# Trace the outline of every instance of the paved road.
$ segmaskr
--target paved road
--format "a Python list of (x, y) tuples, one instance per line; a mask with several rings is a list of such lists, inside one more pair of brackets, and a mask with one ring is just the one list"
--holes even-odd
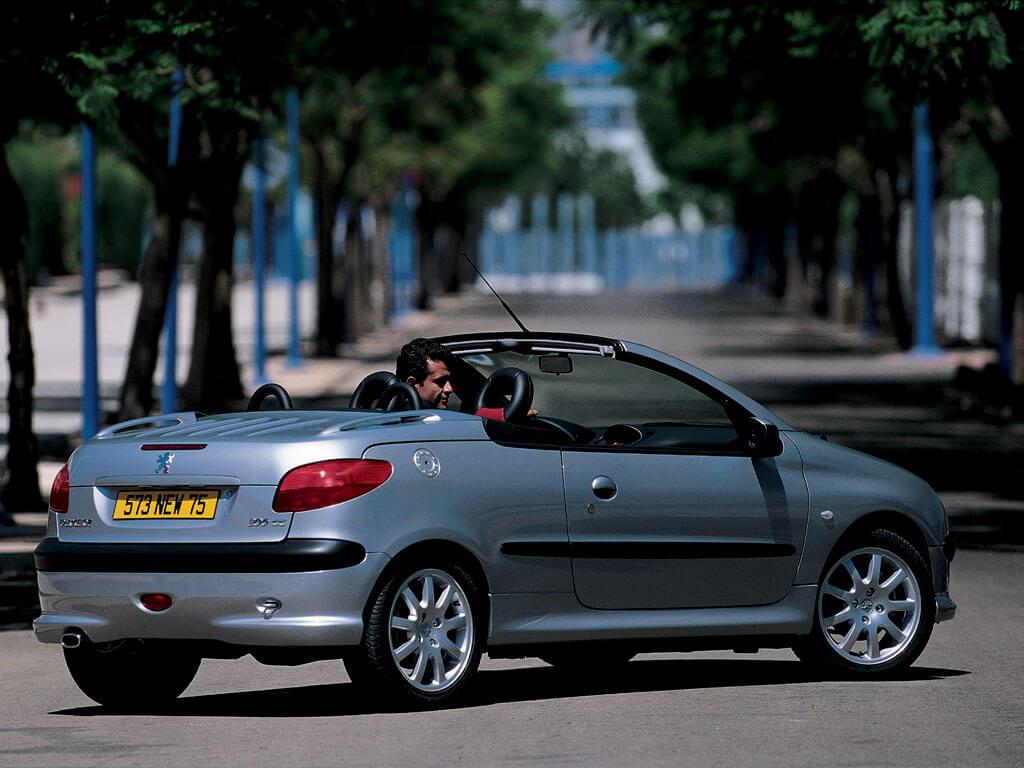
[[(480, 699), (464, 709), (434, 714), (372, 711), (356, 699), (339, 664), (326, 662), (297, 668), (265, 668), (254, 661), (207, 661), (181, 703), (164, 716), (106, 716), (79, 693), (62, 667), (59, 650), (39, 645), (24, 629), (0, 633), (0, 765), (311, 765), (706, 764), (727, 762), (740, 765), (1024, 765), (1024, 661), (1017, 642), (1024, 619), (1024, 493), (1015, 482), (1024, 458), (1024, 429), (990, 413), (967, 410), (947, 387), (958, 364), (985, 362), (985, 352), (964, 351), (933, 358), (911, 358), (856, 333), (787, 312), (739, 292), (705, 296), (508, 297), (530, 328), (604, 333), (639, 341), (686, 358), (762, 400), (795, 425), (901, 463), (924, 475), (942, 495), (964, 547), (954, 563), (952, 593), (961, 608), (955, 621), (940, 625), (913, 673), (903, 680), (869, 684), (808, 679), (788, 652), (641, 656), (620, 679), (597, 673), (583, 683), (569, 682), (539, 662), (485, 662)], [(413, 315), (351, 348), (346, 361), (311, 361), (299, 372), (273, 364), (270, 373), (306, 405), (341, 405), (364, 372), (391, 366), (396, 346), (413, 335), (513, 327), (494, 299), (473, 295), (442, 301), (434, 312)]]
[(338, 662), (323, 662), (296, 668), (263, 667), (251, 659), (205, 662), (187, 694), (163, 715), (109, 716), (78, 692), (63, 667), (59, 648), (38, 644), (27, 630), (0, 634), (0, 766), (306, 766), (634, 766), (695, 765), (776, 766), (1018, 766), (1024, 763), (1024, 657), (1018, 647), (1024, 612), (1020, 599), (1024, 553), (965, 551), (955, 562), (953, 589), (961, 608), (955, 620), (938, 626), (928, 649), (905, 679), (871, 683), (824, 681), (808, 677), (789, 651), (772, 651), (750, 656), (721, 653), (641, 655), (617, 678), (596, 672), (583, 682), (572, 682), (538, 661), (484, 661), (478, 700), (461, 709), (435, 713), (374, 710), (360, 701)]

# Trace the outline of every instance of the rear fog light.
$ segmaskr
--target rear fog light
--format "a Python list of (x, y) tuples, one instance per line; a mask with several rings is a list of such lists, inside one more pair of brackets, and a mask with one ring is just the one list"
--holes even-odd
[(140, 603), (148, 610), (155, 612), (161, 612), (167, 610), (172, 604), (173, 600), (169, 595), (158, 593), (151, 593), (140, 596)]

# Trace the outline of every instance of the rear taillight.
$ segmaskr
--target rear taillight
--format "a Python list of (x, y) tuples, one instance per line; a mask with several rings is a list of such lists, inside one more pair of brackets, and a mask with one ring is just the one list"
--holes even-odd
[(66, 513), (69, 508), (69, 473), (68, 466), (64, 465), (57, 474), (52, 485), (49, 500), (49, 508), (58, 513)]
[(286, 473), (280, 482), (273, 501), (273, 509), (278, 512), (294, 512), (311, 510), (338, 504), (360, 496), (380, 486), (392, 475), (393, 467), (388, 461), (340, 459), (318, 462), (298, 467)]

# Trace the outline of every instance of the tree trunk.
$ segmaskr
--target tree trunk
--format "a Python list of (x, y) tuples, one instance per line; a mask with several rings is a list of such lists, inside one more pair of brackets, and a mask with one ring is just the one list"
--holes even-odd
[(341, 283), (338, 289), (341, 297), (340, 310), (342, 340), (347, 343), (355, 342), (359, 338), (361, 331), (361, 296), (359, 272), (362, 264), (363, 239), (361, 221), (361, 203), (351, 202), (349, 208), (346, 225), (342, 266), (340, 271)]
[(865, 333), (872, 336), (878, 327), (877, 284), (879, 257), (881, 251), (882, 207), (878, 195), (867, 192), (860, 192), (858, 202), (858, 212), (855, 223), (856, 237), (856, 245), (854, 253), (854, 267), (855, 273), (854, 286), (856, 306), (859, 311), (859, 320)]
[(417, 308), (423, 310), (431, 308), (438, 281), (438, 256), (436, 250), (436, 236), (438, 223), (434, 204), (423, 196), (415, 211), (415, 215), (418, 232), (418, 285), (416, 299)]
[(799, 217), (799, 232), (800, 254), (805, 263), (812, 294), (812, 312), (822, 317), (829, 317), (832, 307), (832, 279), (836, 261), (836, 243), (838, 231), (839, 204), (843, 190), (842, 182), (832, 171), (823, 173), (802, 188)]
[(737, 206), (737, 227), (742, 234), (745, 246), (744, 258), (739, 270), (741, 282), (753, 284), (756, 288), (779, 299), (786, 296), (788, 271), (785, 259), (785, 228), (788, 217), (788, 206), (783, 202), (786, 194), (784, 190), (776, 190), (766, 195), (747, 196)]
[(335, 290), (336, 277), (335, 224), (339, 201), (331, 183), (325, 148), (318, 143), (313, 146), (315, 166), (314, 218), (315, 222), (318, 258), (317, 313), (318, 318), (315, 354), (321, 357), (335, 357), (341, 340), (342, 323), (339, 314), (340, 305)]
[(0, 146), (0, 271), (4, 281), (9, 343), (8, 361), (10, 374), (8, 393), (8, 451), (7, 458), (8, 480), (0, 496), (0, 503), (9, 511), (36, 511), (46, 508), (40, 493), (37, 469), (38, 445), (32, 426), (33, 412), (34, 359), (29, 320), (29, 292), (25, 256), (26, 241), (28, 233), (28, 213), (24, 200), (7, 164), (5, 147)]
[(880, 208), (879, 228), (877, 246), (877, 257), (884, 271), (885, 281), (885, 305), (891, 330), (900, 348), (904, 350), (910, 349), (913, 343), (913, 327), (907, 308), (903, 293), (903, 288), (899, 270), (899, 212), (901, 199), (896, 188), (897, 168), (892, 167), (876, 171), (873, 180), (878, 196)]
[(243, 396), (240, 372), (234, 348), (231, 318), (231, 305), (233, 281), (233, 248), (236, 229), (235, 206), (238, 198), (240, 178), (246, 155), (246, 136), (244, 128), (230, 126), (212, 137), (213, 151), (200, 162), (196, 190), (204, 221), (203, 254), (200, 262), (196, 297), (195, 320), (190, 367), (183, 393), (184, 407), (189, 410), (222, 411)]
[(391, 269), (389, 249), (390, 229), (390, 206), (384, 202), (378, 201), (374, 204), (375, 216), (375, 229), (372, 241), (371, 256), (372, 264), (370, 290), (371, 313), (374, 328), (380, 327), (386, 324), (391, 311)]
[(166, 147), (153, 128), (155, 122), (167, 118), (134, 100), (122, 99), (119, 103), (119, 127), (136, 151), (133, 156), (136, 165), (152, 184), (156, 210), (151, 237), (144, 254), (139, 278), (141, 293), (119, 404), (119, 419), (125, 420), (149, 415), (154, 408), (153, 381), (171, 281), (178, 263), (182, 231), (199, 155), (199, 127), (192, 109), (184, 107), (177, 155), (169, 166)]
[(1000, 147), (999, 163), (997, 167), (1001, 169), (999, 184), (1001, 206), (1000, 223), (999, 264), (1001, 295), (1001, 319), (1003, 342), (1001, 352), (1001, 367), (1014, 385), (1024, 385), (1024, 226), (1021, 221), (1021, 213), (1024, 209), (1024, 182), (1019, 173), (1024, 157), (1024, 142), (1009, 137)]
[(158, 357), (158, 348), (168, 302), (170, 286), (178, 261), (185, 207), (188, 195), (181, 180), (177, 179), (174, 189), (156, 190), (156, 215), (154, 219), (151, 238), (144, 254), (140, 278), (141, 295), (121, 394), (119, 420), (127, 420), (147, 415), (153, 410), (153, 379)]

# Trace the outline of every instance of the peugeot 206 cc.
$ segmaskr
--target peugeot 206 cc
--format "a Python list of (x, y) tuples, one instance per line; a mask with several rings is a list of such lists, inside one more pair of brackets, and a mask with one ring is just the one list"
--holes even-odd
[(452, 336), (438, 339), (452, 354), (454, 394), (447, 410), (423, 409), (413, 388), (384, 371), (365, 378), (345, 411), (297, 411), (277, 384), (257, 389), (246, 412), (209, 415), (178, 413), (113, 425), (77, 448), (54, 482), (46, 537), (35, 552), (42, 613), (33, 625), (39, 641), (61, 645), (69, 672), (83, 692), (104, 706), (137, 708), (163, 705), (186, 690), (203, 659), (253, 657), (269, 665), (341, 658), (356, 685), (418, 707), (445, 704), (469, 689), (484, 651), (493, 657), (537, 657), (562, 668), (602, 675), (641, 652), (788, 647), (826, 673), (872, 678), (906, 668), (922, 653), (935, 624), (955, 615), (947, 585), (952, 549), (944, 507), (924, 481), (894, 466), (799, 431), (730, 386), (671, 356), (631, 342), (591, 336), (527, 332)]

